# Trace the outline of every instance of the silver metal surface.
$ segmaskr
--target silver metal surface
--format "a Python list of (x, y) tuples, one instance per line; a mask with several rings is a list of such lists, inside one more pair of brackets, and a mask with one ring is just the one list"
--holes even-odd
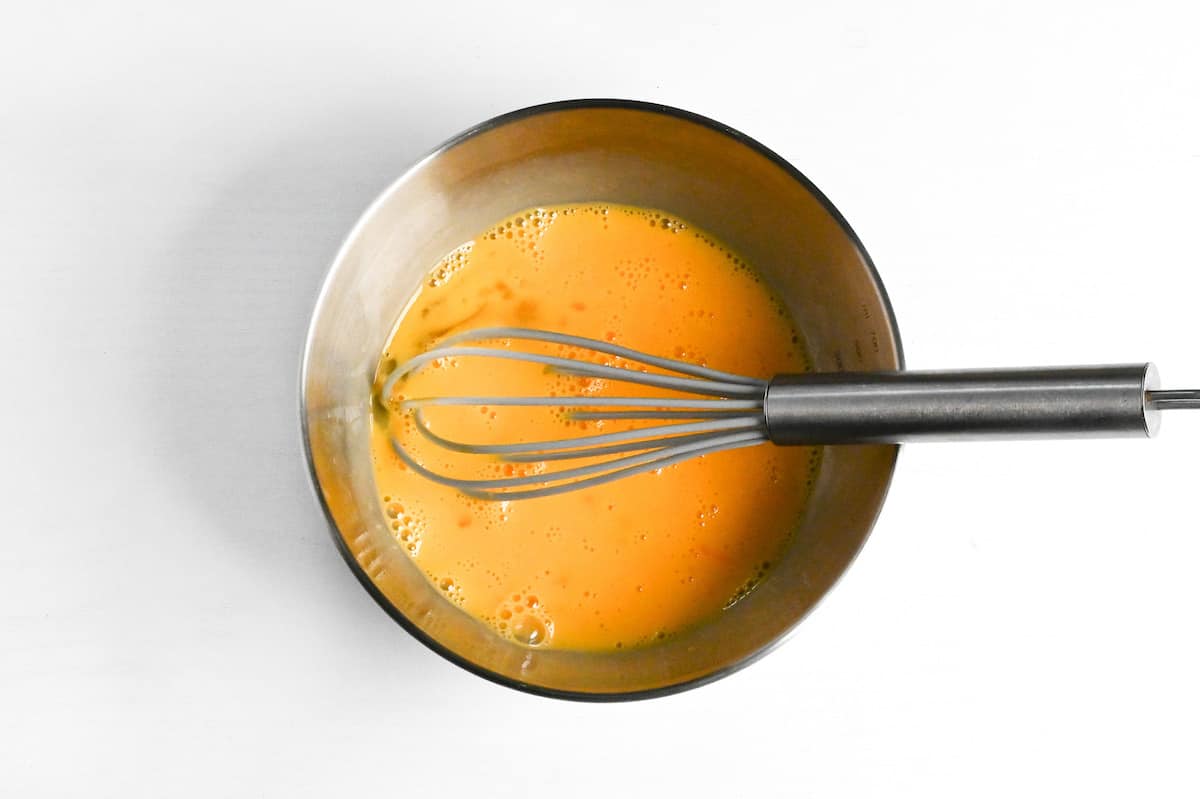
[(1147, 407), (1154, 410), (1185, 409), (1200, 409), (1200, 390), (1159, 390), (1147, 392)]
[(764, 408), (769, 437), (776, 443), (867, 443), (1022, 438), (1147, 437), (1154, 433), (1148, 417), (1147, 376), (1152, 372), (1149, 364), (1130, 365), (938, 372), (846, 373), (782, 376), (769, 383)]
[(874, 445), (825, 448), (812, 489), (807, 513), (793, 528), (790, 548), (754, 592), (712, 621), (651, 646), (601, 653), (530, 649), (500, 638), (445, 598), (391, 535), (375, 488), (370, 449), (371, 387), (378, 358), (398, 317), (430, 269), (445, 254), (507, 215), (541, 204), (605, 201), (662, 209), (714, 234), (748, 259), (779, 294), (802, 330), (816, 371), (903, 369), (898, 332), (886, 294), (863, 248), (843, 218), (808, 180), (771, 151), (720, 123), (664, 106), (615, 100), (589, 100), (535, 107), (494, 119), (450, 141), (406, 173), (368, 209), (337, 255), (316, 304), (302, 361), (301, 420), (310, 470), (337, 544), (354, 574), (388, 613), (422, 642), (466, 669), (506, 685), (547, 695), (592, 700), (634, 699), (668, 693), (716, 679), (762, 655), (799, 622), (838, 579), (862, 545), (880, 509), (894, 469), (898, 446)]

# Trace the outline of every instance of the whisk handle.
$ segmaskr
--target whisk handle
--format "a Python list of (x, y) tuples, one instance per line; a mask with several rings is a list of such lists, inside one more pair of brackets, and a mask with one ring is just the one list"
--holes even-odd
[(763, 405), (769, 438), (777, 444), (834, 444), (1019, 438), (1150, 437), (1157, 431), (1161, 405), (1153, 400), (1158, 377), (1151, 363), (1127, 365), (956, 371), (909, 371), (858, 373), (818, 373), (778, 376), (769, 384)]

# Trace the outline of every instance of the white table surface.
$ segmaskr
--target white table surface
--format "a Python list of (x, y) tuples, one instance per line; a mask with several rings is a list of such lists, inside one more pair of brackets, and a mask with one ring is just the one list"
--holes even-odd
[(551, 99), (606, 95), (662, 101), (721, 119), (780, 151), (825, 190), (861, 234), (892, 294), (912, 368), (1155, 360), (1172, 387), (1200, 387), (1196, 227), (1200, 218), (1200, 63), (1194, 3), (997, 3), (296, 3), (245, 1), (195, 3), (12, 3), (0, 24), (0, 442), (0, 794), (7, 796), (825, 796), (1196, 795), (1200, 652), (1196, 638), (1200, 413), (1168, 418), (1157, 441), (912, 446), (903, 452), (892, 492), (868, 546), (840, 584), (781, 650), (724, 681), (668, 699), (600, 707), (536, 698), (495, 686), (451, 666), (409, 638), (363, 592), (335, 551), (307, 485), (295, 412), (299, 350), (319, 281), (345, 233), (372, 198), (418, 156), (462, 128), (503, 111)]

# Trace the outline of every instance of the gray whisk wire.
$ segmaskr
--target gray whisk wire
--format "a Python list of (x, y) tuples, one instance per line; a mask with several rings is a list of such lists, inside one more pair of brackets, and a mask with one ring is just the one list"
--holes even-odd
[[(455, 335), (397, 366), (382, 386), (383, 405), (413, 412), (416, 432), (439, 447), (459, 453), (498, 457), (506, 462), (526, 464), (605, 458), (585, 465), (491, 480), (469, 480), (438, 473), (419, 463), (394, 436), (391, 443), (399, 458), (419, 475), (475, 497), (490, 499), (530, 499), (598, 485), (718, 452), (767, 442), (762, 410), (766, 381), (641, 352), (608, 342), (549, 331), (512, 327), (489, 327)], [(484, 358), (541, 365), (558, 374), (600, 379), (699, 395), (705, 398), (585, 396), (565, 397), (462, 396), (404, 398), (397, 403), (391, 400), (401, 379), (436, 361), (449, 358)], [(436, 406), (531, 407), (574, 409), (567, 418), (582, 421), (628, 420), (670, 422), (621, 431), (545, 441), (504, 444), (483, 444), (451, 440), (432, 431), (424, 410)], [(496, 346), (467, 346), (489, 341), (536, 341), (620, 358), (632, 366), (591, 363), (583, 359), (511, 350)], [(672, 375), (640, 371), (635, 366), (676, 372)]]

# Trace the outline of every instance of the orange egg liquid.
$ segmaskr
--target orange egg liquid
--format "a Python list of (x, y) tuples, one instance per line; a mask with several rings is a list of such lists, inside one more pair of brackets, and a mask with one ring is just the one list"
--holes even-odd
[[(535, 473), (562, 465), (504, 463), (494, 457), (447, 452), (417, 434), (411, 414), (398, 410), (400, 398), (475, 395), (665, 395), (669, 392), (550, 373), (544, 367), (457, 356), (435, 362), (398, 383), (393, 398), (376, 395), (371, 444), (380, 499), (396, 540), (447, 598), (499, 634), (531, 646), (592, 650), (646, 645), (711, 618), (753, 590), (785, 547), (805, 507), (820, 450), (767, 444), (713, 454), (614, 482), (556, 496), (499, 502), (475, 499), (420, 476), (406, 467), (392, 449), (392, 436), (424, 467), (471, 480)], [(530, 210), (503, 222), (452, 252), (432, 271), (403, 314), (380, 362), (376, 392), (396, 365), (455, 333), (488, 326), (534, 327), (604, 340), (643, 351), (754, 377), (807, 370), (803, 342), (782, 303), (743, 260), (708, 235), (664, 213), (614, 205), (570, 205)], [(510, 443), (589, 435), (662, 422), (578, 421), (560, 409), (438, 407), (425, 410), (430, 429), (445, 438), (484, 443)], [(502, 341), (491, 345), (561, 355), (579, 355), (555, 345)], [(608, 356), (598, 362), (629, 365)]]

